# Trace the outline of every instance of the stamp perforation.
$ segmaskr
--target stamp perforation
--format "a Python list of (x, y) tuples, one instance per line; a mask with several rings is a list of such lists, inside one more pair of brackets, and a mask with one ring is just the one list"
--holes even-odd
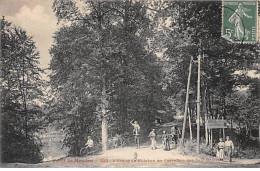
[[(253, 44), (259, 41), (259, 0), (222, 0), (222, 12), (221, 19), (222, 23), (221, 32), (222, 37), (229, 41), (233, 43), (246, 44)], [(253, 12), (251, 16), (247, 14), (253, 11)], [(250, 29), (246, 28), (249, 24)], [(253, 19), (252, 21), (250, 20)]]

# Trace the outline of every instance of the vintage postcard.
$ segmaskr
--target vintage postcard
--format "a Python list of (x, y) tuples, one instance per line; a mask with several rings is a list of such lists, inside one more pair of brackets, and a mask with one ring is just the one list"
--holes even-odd
[(259, 0), (101, 0), (0, 0), (0, 58), (1, 106), (0, 167), (5, 168), (213, 168), (260, 168), (260, 5)]

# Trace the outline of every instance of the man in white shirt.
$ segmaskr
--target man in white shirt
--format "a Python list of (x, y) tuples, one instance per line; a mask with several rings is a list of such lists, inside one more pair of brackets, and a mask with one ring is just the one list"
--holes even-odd
[(226, 138), (225, 145), (225, 149), (227, 150), (228, 158), (229, 156), (229, 161), (232, 162), (232, 154), (234, 150), (234, 145), (232, 141), (232, 139), (231, 141), (228, 135)]
[(139, 134), (140, 130), (140, 127), (137, 121), (133, 122), (133, 120), (129, 123), (134, 127), (133, 132), (134, 136), (135, 135)]
[(88, 140), (86, 144), (85, 143), (86, 148), (93, 148), (94, 147), (94, 143), (92, 139), (91, 140), (91, 136), (88, 136)]
[(137, 148), (140, 148), (140, 126), (136, 120), (133, 124), (133, 121), (135, 120), (133, 120), (129, 123), (134, 127), (133, 132), (134, 137), (135, 135), (135, 142), (137, 146)]
[(94, 146), (94, 142), (91, 138), (91, 136), (88, 136), (88, 140), (86, 144), (85, 145), (86, 150), (87, 148), (87, 150), (88, 155)]

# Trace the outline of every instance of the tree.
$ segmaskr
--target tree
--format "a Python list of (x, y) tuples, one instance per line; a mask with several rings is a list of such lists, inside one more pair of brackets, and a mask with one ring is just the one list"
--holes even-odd
[[(165, 6), (162, 10), (155, 15), (155, 19), (159, 21), (157, 24), (158, 31), (153, 41), (153, 49), (159, 46), (163, 54), (162, 59), (164, 59), (166, 64), (164, 66), (165, 75), (164, 84), (168, 91), (173, 91), (172, 95), (176, 106), (179, 105), (184, 104), (184, 90), (186, 86), (188, 74), (187, 72), (190, 57), (192, 56), (195, 61), (200, 50), (202, 51), (205, 57), (202, 61), (202, 71), (201, 78), (202, 82), (201, 89), (202, 108), (205, 120), (206, 121), (209, 116), (218, 117), (213, 115), (212, 106), (214, 104), (219, 106), (219, 111), (222, 111), (221, 115), (227, 118), (226, 105), (225, 99), (241, 81), (235, 77), (234, 71), (254, 69), (259, 53), (259, 45), (241, 44), (234, 44), (222, 38), (221, 37), (221, 2), (166, 2), (162, 5)], [(191, 89), (195, 90), (197, 78), (197, 71), (193, 70), (191, 78)]]
[(1, 23), (2, 56), (1, 57), (1, 90), (2, 96), (1, 107), (3, 115), (2, 116), (2, 146), (3, 162), (30, 162), (34, 163), (42, 160), (42, 156), (40, 150), (41, 143), (36, 134), (42, 127), (43, 121), (43, 112), (40, 103), (43, 95), (42, 88), (44, 84), (40, 75), (44, 71), (38, 67), (39, 61), (39, 53), (36, 49), (35, 43), (30, 36), (28, 36), (24, 30), (18, 27), (12, 27), (11, 24), (3, 19)]
[(247, 87), (243, 92), (240, 88), (232, 93), (230, 93), (226, 100), (227, 101), (226, 108), (227, 106), (228, 118), (230, 119), (239, 125), (240, 129), (242, 128), (246, 128), (246, 135), (249, 135), (249, 130), (258, 128), (260, 122), (259, 117), (259, 105), (260, 103), (257, 92), (258, 90), (259, 79), (257, 78), (248, 78), (247, 80), (248, 84), (247, 86), (245, 85), (243, 86)]
[[(100, 116), (104, 123), (108, 120), (108, 127), (116, 133), (121, 134), (131, 130), (129, 123), (133, 118), (149, 125), (143, 127), (148, 130), (159, 113), (158, 110), (165, 109), (162, 87), (160, 84), (160, 78), (161, 67), (158, 59), (154, 53), (148, 51), (148, 45), (147, 38), (150, 34), (149, 20), (146, 16), (146, 10), (141, 2), (124, 1), (126, 2), (114, 1), (113, 2), (107, 1), (98, 2), (86, 1), (84, 11), (79, 10), (76, 3), (65, 1), (55, 1), (54, 8), (59, 19), (63, 21), (70, 21), (72, 25), (61, 28), (56, 34), (55, 39), (56, 41), (51, 50), (52, 58), (51, 67), (53, 73), (51, 76), (51, 83), (57, 94), (56, 97), (61, 97), (69, 101), (73, 97), (83, 96), (81, 101), (85, 101), (89, 98), (93, 98), (95, 102), (97, 117), (92, 111), (92, 116), (88, 115), (83, 116), (86, 120), (90, 117), (95, 117), (97, 122)], [(74, 101), (61, 106), (72, 108)], [(87, 127), (97, 127), (96, 122), (88, 123)], [(68, 119), (65, 110), (62, 110), (64, 119)], [(65, 97), (65, 92), (72, 95)], [(66, 103), (60, 100), (56, 103)], [(73, 89), (78, 89), (79, 94)], [(81, 93), (87, 90), (87, 94)], [(89, 97), (88, 94), (95, 94)], [(71, 126), (63, 125), (67, 128)], [(98, 132), (97, 139), (100, 137)]]

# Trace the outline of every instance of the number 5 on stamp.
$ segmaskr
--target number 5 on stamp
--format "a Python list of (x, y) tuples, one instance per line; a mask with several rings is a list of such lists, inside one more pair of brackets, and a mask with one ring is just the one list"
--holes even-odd
[(256, 43), (257, 41), (257, 31), (258, 27), (257, 23), (258, 19), (258, 9), (257, 0), (223, 0), (222, 7), (222, 37), (232, 42), (237, 43)]

